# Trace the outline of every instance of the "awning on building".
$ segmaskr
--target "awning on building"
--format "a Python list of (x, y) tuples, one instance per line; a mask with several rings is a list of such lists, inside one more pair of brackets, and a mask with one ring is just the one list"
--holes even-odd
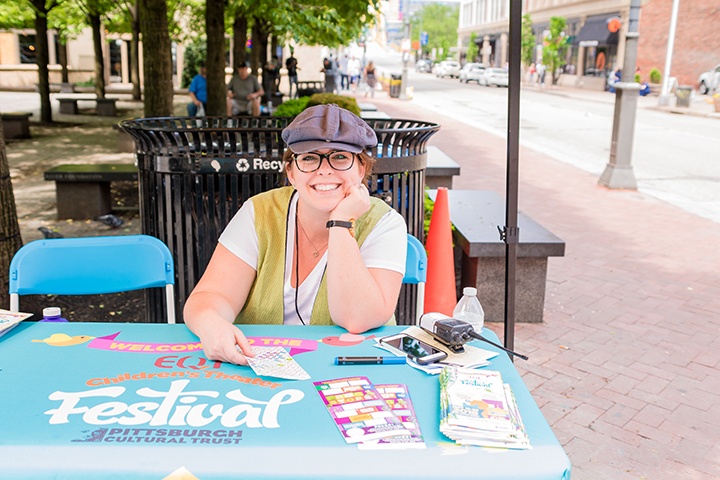
[(605, 14), (607, 15), (594, 16), (588, 17), (584, 25), (574, 39), (573, 44), (583, 46), (593, 46), (618, 45), (618, 32), (611, 33), (608, 29), (608, 21), (613, 18), (619, 16), (618, 14)]

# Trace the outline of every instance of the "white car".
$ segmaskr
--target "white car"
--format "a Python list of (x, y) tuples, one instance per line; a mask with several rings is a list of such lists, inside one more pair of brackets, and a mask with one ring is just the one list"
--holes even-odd
[(445, 60), (436, 65), (435, 71), (435, 75), (440, 78), (447, 76), (454, 78), (459, 76), (460, 69), (460, 65), (457, 61), (449, 60)]
[(702, 94), (707, 94), (715, 91), (720, 89), (720, 63), (713, 68), (701, 74), (698, 80), (699, 88), (699, 92)]
[(485, 69), (484, 65), (481, 63), (470, 62), (465, 64), (459, 73), (459, 78), (460, 82), (478, 81), (480, 75), (481, 76)]
[(508, 87), (508, 73), (507, 69), (503, 68), (486, 68), (482, 76), (478, 81), (479, 85), (491, 86), (502, 87), (500, 86)]

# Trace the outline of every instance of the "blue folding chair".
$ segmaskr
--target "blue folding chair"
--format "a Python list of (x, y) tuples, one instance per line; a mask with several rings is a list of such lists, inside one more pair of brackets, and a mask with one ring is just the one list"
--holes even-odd
[(427, 272), (427, 254), (425, 249), (421, 242), (414, 236), (407, 234), (408, 241), (406, 263), (406, 271), (402, 283), (407, 284), (417, 284), (416, 319), (416, 324), (423, 313), (424, 305), (424, 294)]
[(171, 253), (166, 245), (155, 237), (144, 235), (48, 239), (30, 242), (17, 251), (11, 262), (9, 276), (10, 311), (19, 312), (19, 296), (34, 294), (83, 295), (113, 293), (157, 287), (166, 287), (167, 323), (175, 324), (174, 279), (174, 265)]

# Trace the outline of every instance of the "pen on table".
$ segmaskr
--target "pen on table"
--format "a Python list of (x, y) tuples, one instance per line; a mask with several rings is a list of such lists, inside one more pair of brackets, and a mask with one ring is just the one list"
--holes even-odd
[(344, 356), (340, 357), (336, 357), (334, 363), (337, 365), (364, 365), (387, 364), (406, 364), (406, 357), (398, 356), (389, 356), (385, 357), (379, 356), (359, 356), (355, 357), (349, 356)]

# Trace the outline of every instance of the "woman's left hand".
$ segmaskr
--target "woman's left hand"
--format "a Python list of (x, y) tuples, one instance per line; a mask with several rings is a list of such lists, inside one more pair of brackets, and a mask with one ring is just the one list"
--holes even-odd
[(337, 220), (349, 220), (350, 218), (357, 219), (370, 209), (370, 196), (367, 188), (364, 184), (352, 185), (346, 190), (344, 199), (340, 201), (330, 215), (330, 219)]

